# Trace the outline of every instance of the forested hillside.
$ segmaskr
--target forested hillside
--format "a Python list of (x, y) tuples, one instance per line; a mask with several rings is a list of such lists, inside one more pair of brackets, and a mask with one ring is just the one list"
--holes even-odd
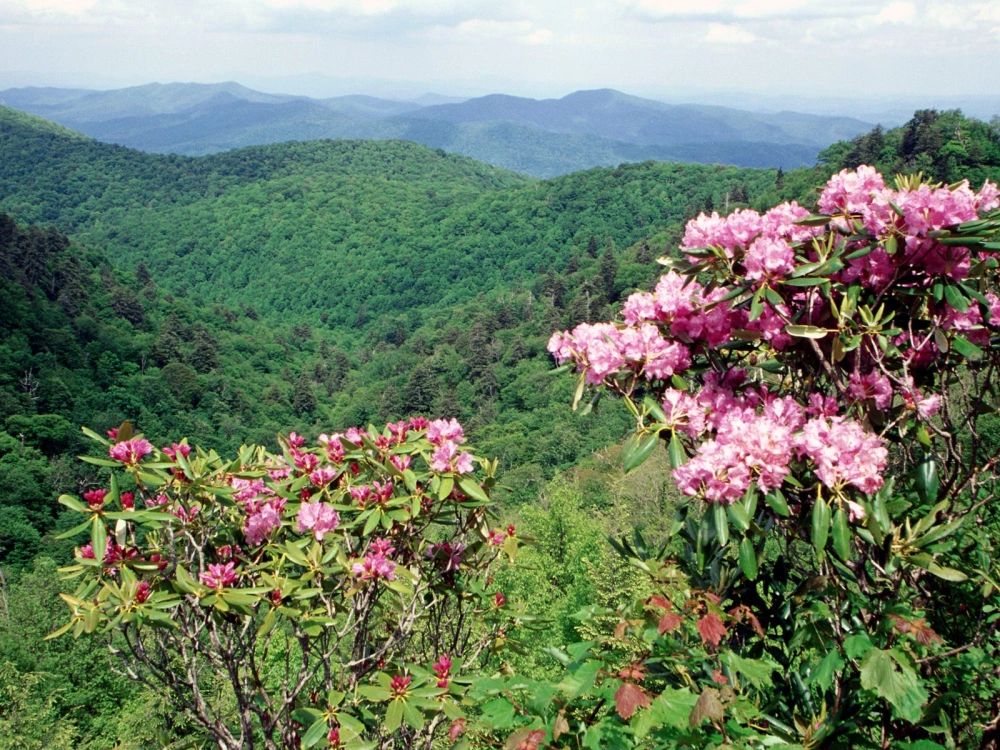
[[(52, 498), (98, 486), (95, 475), (72, 458), (83, 451), (80, 425), (102, 432), (130, 419), (158, 446), (188, 436), (201, 445), (230, 452), (246, 441), (275, 446), (275, 432), (295, 430), (312, 439), (320, 432), (421, 414), (459, 417), (467, 424), (481, 454), (501, 459), (501, 512), (541, 539), (527, 566), (504, 579), (508, 592), (533, 602), (553, 601), (553, 621), (537, 638), (558, 645), (574, 633), (573, 613), (587, 602), (615, 603), (633, 583), (603, 542), (603, 532), (620, 530), (628, 519), (661, 536), (671, 490), (659, 471), (621, 480), (615, 447), (632, 419), (617, 403), (581, 416), (569, 411), (573, 383), (552, 377), (546, 343), (552, 331), (611, 317), (626, 290), (654, 285), (660, 271), (654, 259), (675, 250), (685, 221), (702, 211), (767, 206), (785, 198), (811, 205), (817, 187), (833, 170), (870, 160), (905, 171), (924, 170), (941, 179), (1000, 177), (1000, 139), (996, 129), (953, 113), (921, 113), (905, 127), (829, 148), (820, 167), (789, 172), (644, 162), (539, 181), (410, 143), (328, 141), (259, 147), (199, 158), (150, 155), (90, 140), (39, 119), (0, 108), (0, 477), (0, 570), (4, 571), (7, 608), (0, 620), (0, 733), (14, 717), (32, 715), (21, 736), (42, 737), (34, 746), (111, 748), (123, 737), (134, 747), (153, 741), (129, 722), (128, 712), (158, 712), (149, 696), (106, 673), (98, 656), (63, 640), (28, 650), (23, 643), (51, 631), (61, 612), (54, 566), (36, 555), (64, 562), (79, 539), (54, 540), (70, 524)], [(180, 736), (187, 730), (163, 716), (163, 727)], [(545, 670), (526, 654), (518, 668)]]

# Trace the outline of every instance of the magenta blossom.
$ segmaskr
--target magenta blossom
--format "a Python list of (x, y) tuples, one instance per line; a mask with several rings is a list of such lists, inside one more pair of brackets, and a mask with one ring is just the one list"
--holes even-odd
[(432, 421), (427, 428), (426, 437), (433, 445), (441, 445), (448, 441), (459, 444), (464, 443), (464, 432), (462, 427), (456, 419), (452, 418), (450, 421), (441, 419)]
[(209, 587), (217, 590), (230, 586), (236, 582), (238, 578), (234, 562), (229, 562), (223, 565), (221, 564), (209, 564), (208, 571), (201, 573), (199, 577), (202, 583)]
[(298, 514), (298, 523), (297, 530), (300, 535), (310, 530), (318, 541), (322, 541), (325, 534), (336, 529), (339, 523), (339, 514), (332, 506), (319, 502), (313, 503), (303, 503), (300, 507)]
[(137, 465), (142, 458), (152, 452), (153, 446), (145, 439), (139, 438), (126, 441), (119, 442), (110, 447), (109, 454), (111, 458), (131, 466)]
[(431, 462), (431, 469), (437, 472), (452, 472), (458, 474), (470, 473), (473, 469), (473, 460), (471, 454), (464, 451), (460, 453), (457, 445), (450, 441), (444, 441), (434, 451)]

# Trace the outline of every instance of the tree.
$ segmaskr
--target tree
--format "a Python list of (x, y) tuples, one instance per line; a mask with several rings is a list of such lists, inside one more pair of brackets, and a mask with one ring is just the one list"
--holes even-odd
[[(633, 294), (624, 308), (625, 322), (599, 323), (555, 335), (548, 346), (558, 361), (578, 370), (575, 406), (591, 401), (588, 389), (622, 398), (636, 423), (621, 452), (626, 472), (662, 449), (670, 458), (672, 480), (687, 499), (662, 547), (638, 538), (615, 541), (616, 550), (649, 576), (649, 587), (602, 631), (558, 654), (567, 674), (550, 683), (517, 678), (482, 680), (474, 697), (496, 707), (478, 729), (486, 742), (543, 727), (560, 738), (555, 747), (583, 747), (595, 735), (614, 747), (813, 745), (887, 748), (905, 742), (993, 745), (1000, 689), (995, 671), (981, 680), (982, 664), (1000, 661), (1000, 624), (986, 625), (998, 568), (994, 536), (1000, 525), (1000, 450), (994, 407), (976, 408), (981, 398), (1000, 397), (1000, 383), (991, 375), (1000, 364), (1000, 269), (990, 252), (1000, 233), (999, 190), (989, 183), (979, 193), (903, 177), (893, 189), (870, 167), (832, 178), (818, 200), (819, 217), (789, 204), (763, 216), (746, 210), (721, 221), (703, 215), (689, 222), (680, 259), (650, 293)], [(515, 699), (515, 690), (555, 697), (528, 705)], [(930, 738), (930, 724), (948, 728)]]
[(599, 248), (598, 243), (597, 236), (591, 235), (588, 240), (586, 248), (586, 252), (589, 257), (594, 258), (598, 258), (598, 252)]
[(295, 383), (292, 400), (292, 407), (296, 414), (301, 416), (310, 415), (316, 410), (317, 406), (316, 398), (313, 392), (313, 386), (312, 381), (304, 369)]
[(615, 257), (613, 241), (609, 238), (605, 250), (600, 259), (598, 270), (599, 283), (604, 294), (608, 302), (613, 304), (617, 299), (617, 293), (616, 289), (618, 265)]
[[(71, 619), (56, 634), (117, 633), (117, 653), (127, 673), (167, 699), (220, 748), (379, 747), (425, 748), (446, 732), (462, 733), (467, 679), (489, 661), (500, 636), (515, 623), (502, 598), (490, 590), (491, 572), (516, 551), (516, 536), (488, 527), (485, 514), (497, 464), (489, 462), (477, 477), (477, 460), (465, 449), (463, 429), (455, 420), (389, 423), (381, 433), (351, 429), (344, 435), (324, 436), (311, 448), (293, 433), (282, 441), (283, 452), (275, 455), (252, 445), (230, 459), (180, 443), (160, 452), (123, 424), (113, 444), (92, 433), (106, 458), (90, 458), (111, 470), (105, 488), (80, 498), (64, 495), (59, 502), (84, 517), (91, 539), (66, 572), (82, 579), (74, 594), (66, 597)], [(136, 489), (126, 494), (118, 490), (126, 482)]]

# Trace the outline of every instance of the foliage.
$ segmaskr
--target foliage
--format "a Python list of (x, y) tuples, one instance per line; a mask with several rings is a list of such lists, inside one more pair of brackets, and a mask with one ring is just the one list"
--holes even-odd
[(82, 499), (64, 494), (59, 502), (86, 518), (65, 535), (89, 532), (90, 542), (77, 550), (75, 564), (62, 571), (82, 581), (72, 595), (63, 595), (72, 617), (53, 634), (113, 633), (119, 637), (124, 671), (167, 699), (220, 748), (413, 747), (428, 745), (450, 722), (461, 722), (467, 678), (488, 659), (510, 621), (503, 598), (487, 587), (501, 554), (515, 555), (515, 532), (490, 529), (488, 512), (496, 465), (484, 460), (478, 479), (458, 421), (416, 419), (387, 425), (382, 433), (357, 430), (321, 437), (317, 448), (305, 448), (303, 439), (291, 433), (279, 455), (248, 445), (233, 460), (181, 443), (156, 451), (126, 423), (113, 432), (112, 443), (91, 432), (110, 458), (84, 457), (89, 463), (110, 468), (109, 489), (91, 490)]
[(689, 223), (679, 260), (651, 294), (638, 292), (624, 302), (624, 323), (583, 325), (553, 336), (549, 350), (580, 371), (574, 408), (591, 388), (620, 395), (637, 421), (621, 457), (627, 471), (665, 444), (677, 486), (688, 496), (673, 527), (675, 546), (658, 552), (616, 541), (616, 549), (648, 574), (653, 591), (617, 611), (618, 625), (556, 654), (567, 670), (558, 683), (492, 676), (476, 684), (477, 695), (492, 707), (480, 717), (484, 734), (534, 733), (531, 747), (623, 747), (708, 746), (886, 747), (918, 739), (927, 748), (993, 742), (996, 706), (995, 678), (976, 671), (1000, 657), (996, 614), (997, 572), (994, 552), (997, 446), (994, 428), (1000, 306), (997, 290), (1000, 213), (979, 217), (998, 206), (997, 188), (989, 183), (976, 195), (965, 183), (950, 188), (904, 177), (890, 190), (876, 171), (864, 167), (832, 177), (818, 202), (819, 215), (785, 204), (766, 213), (738, 212), (725, 219), (703, 216)]

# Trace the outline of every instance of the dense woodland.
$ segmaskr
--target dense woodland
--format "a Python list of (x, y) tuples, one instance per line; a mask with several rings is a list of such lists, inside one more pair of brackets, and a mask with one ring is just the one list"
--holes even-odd
[[(53, 539), (69, 525), (53, 498), (94, 487), (97, 479), (72, 458), (84, 450), (78, 426), (104, 431), (130, 418), (157, 445), (191, 435), (200, 444), (231, 451), (247, 441), (274, 445), (277, 431), (296, 430), (312, 439), (321, 431), (418, 414), (459, 417), (470, 426), (479, 451), (502, 461), (502, 512), (539, 541), (508, 576), (507, 589), (529, 609), (544, 607), (550, 623), (535, 640), (556, 645), (571, 640), (580, 606), (624, 598), (636, 581), (604, 541), (604, 534), (638, 527), (656, 539), (673, 491), (655, 464), (623, 479), (614, 448), (630, 419), (615, 403), (580, 417), (569, 411), (572, 383), (551, 377), (545, 344), (553, 330), (609, 317), (624, 290), (656, 282), (656, 258), (676, 246), (684, 222), (698, 213), (796, 199), (809, 206), (817, 184), (840, 169), (868, 162), (889, 173), (922, 171), (946, 182), (1000, 178), (1000, 128), (949, 112), (921, 111), (902, 128), (869, 133), (826, 150), (816, 168), (789, 172), (647, 162), (539, 181), (407, 142), (326, 141), (259, 147), (199, 158), (151, 155), (99, 143), (12, 110), (0, 109), (0, 503), (0, 748), (143, 747), (188, 736), (147, 694), (110, 669), (107, 656), (84, 641), (41, 641), (63, 614), (56, 571), (78, 541)], [(513, 667), (542, 675), (553, 668), (540, 652), (516, 657)], [(159, 739), (135, 718), (144, 714), (162, 717)]]

